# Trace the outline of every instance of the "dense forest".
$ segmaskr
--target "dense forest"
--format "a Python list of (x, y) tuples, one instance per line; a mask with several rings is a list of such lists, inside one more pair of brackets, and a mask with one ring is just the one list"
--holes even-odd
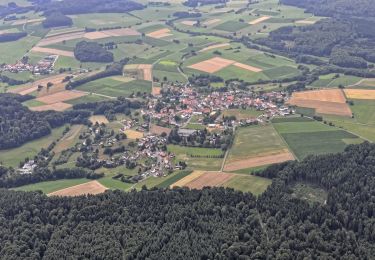
[(368, 68), (367, 62), (375, 62), (375, 22), (366, 21), (359, 19), (350, 20), (346, 19), (325, 19), (313, 25), (298, 27), (289, 26), (280, 28), (270, 33), (269, 38), (260, 39), (255, 42), (265, 45), (274, 49), (290, 53), (295, 53), (299, 55), (304, 55), (308, 54), (312, 55), (329, 57), (332, 64), (344, 67), (355, 68)]
[(122, 13), (129, 12), (135, 10), (139, 10), (145, 8), (142, 4), (129, 0), (87, 0), (83, 1), (69, 0), (58, 1), (46, 0), (29, 0), (35, 4), (35, 9), (39, 11), (43, 11), (47, 14), (58, 10), (67, 15), (77, 14), (92, 13)]
[(64, 26), (71, 26), (73, 23), (72, 19), (69, 17), (59, 12), (52, 12), (54, 13), (50, 13), (42, 23), (43, 25), (43, 27), (48, 28)]
[(90, 42), (82, 41), (77, 43), (75, 48), (74, 50), (74, 54), (75, 58), (82, 62), (113, 62), (114, 58), (113, 53), (110, 52), (103, 48), (102, 46), (95, 42)]
[(363, 69), (374, 67), (368, 62), (375, 63), (375, 6), (373, 1), (369, 0), (361, 0), (360, 3), (347, 0), (334, 0), (330, 1), (322, 0), (308, 0), (304, 1), (292, 0), (280, 0), (282, 4), (292, 5), (305, 8), (307, 12), (322, 16), (331, 17), (322, 20), (313, 25), (301, 26), (292, 26), (282, 27), (270, 33), (269, 37), (256, 40), (257, 44), (265, 45), (273, 49), (289, 55), (296, 56), (297, 60), (301, 61), (301, 56), (310, 55), (329, 57), (329, 62), (334, 65), (349, 68)]
[(6, 33), (0, 34), (0, 42), (3, 42), (16, 41), (22, 38), (27, 36), (27, 33), (25, 32), (18, 32), (14, 33)]
[(49, 111), (39, 112), (33, 112), (20, 103), (32, 98), (34, 97), (26, 95), (24, 96), (12, 94), (0, 94), (0, 150), (17, 147), (27, 142), (47, 135), (51, 133), (51, 129), (61, 126), (67, 123), (88, 123), (87, 118), (92, 114), (88, 111), (78, 110), (74, 110), (62, 112)]
[[(265, 192), (257, 198), (250, 194), (222, 188), (217, 188), (198, 190), (179, 189), (167, 190), (145, 190), (126, 193), (118, 191), (109, 191), (101, 195), (71, 198), (63, 197), (49, 197), (37, 192), (30, 193), (0, 190), (0, 216), (1, 220), (0, 255), (5, 259), (25, 258), (38, 259), (212, 259), (313, 259), (312, 255), (317, 259), (373, 259), (375, 252), (375, 144), (364, 143), (360, 145), (351, 145), (342, 153), (333, 155), (311, 156), (300, 162), (285, 163), (271, 167), (259, 174), (273, 179), (273, 183)], [(318, 187), (328, 194), (325, 202), (316, 202), (295, 196), (294, 186), (298, 183)]]
[(280, 3), (288, 5), (291, 5), (306, 9), (308, 13), (312, 13), (318, 16), (326, 16), (328, 17), (340, 15), (347, 16), (347, 15), (352, 16), (373, 17), (375, 13), (375, 6), (373, 0), (329, 0), (331, 1), (323, 0), (280, 0)]

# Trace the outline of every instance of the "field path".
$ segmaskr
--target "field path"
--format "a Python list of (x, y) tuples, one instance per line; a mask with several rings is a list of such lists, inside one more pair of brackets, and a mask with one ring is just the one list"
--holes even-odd
[(295, 153), (294, 152), (282, 136), (282, 135), (279, 134), (279, 133), (274, 126), (274, 125), (275, 124), (271, 123), (272, 126), (275, 131), (279, 137), (283, 142), (289, 151), (298, 162), (299, 160)]
[(116, 97), (106, 95), (93, 92), (89, 92), (77, 90), (74, 89), (72, 90), (71, 91), (79, 93), (83, 93), (88, 95), (91, 94), (93, 95), (105, 97), (111, 99), (116, 99)]

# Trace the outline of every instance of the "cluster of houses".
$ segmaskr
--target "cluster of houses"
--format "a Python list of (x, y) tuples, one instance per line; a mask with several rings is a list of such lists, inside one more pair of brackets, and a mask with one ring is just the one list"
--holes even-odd
[[(251, 91), (235, 90), (224, 92), (213, 92), (205, 95), (197, 92), (194, 88), (188, 86), (184, 87), (177, 87), (171, 86), (167, 91), (163, 91), (164, 99), (168, 99), (170, 103), (164, 103), (162, 109), (158, 110), (154, 109), (159, 105), (160, 99), (154, 99), (150, 101), (147, 108), (141, 112), (147, 115), (165, 125), (183, 126), (193, 115), (202, 115), (211, 116), (218, 112), (230, 109), (236, 109), (240, 108), (245, 109), (255, 109), (264, 113), (261, 116), (238, 120), (236, 124), (247, 124), (259, 121), (263, 121), (276, 116), (285, 116), (294, 112), (288, 106), (284, 106), (284, 102), (287, 98), (287, 93), (281, 92), (272, 92), (260, 94)], [(224, 121), (220, 121), (222, 117), (217, 117), (215, 124), (211, 123), (208, 127), (219, 127), (224, 125)]]
[(18, 61), (14, 64), (2, 64), (0, 67), (0, 71), (6, 71), (14, 73), (22, 72), (27, 71), (37, 75), (40, 74), (48, 74), (53, 72), (54, 65), (58, 58), (58, 55), (48, 55), (35, 64), (31, 64), (27, 62), (25, 62), (21, 60)]

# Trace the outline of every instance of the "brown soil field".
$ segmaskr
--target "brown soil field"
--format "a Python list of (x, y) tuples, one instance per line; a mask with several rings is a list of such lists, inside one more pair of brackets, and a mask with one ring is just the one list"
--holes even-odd
[(119, 29), (116, 29), (101, 31), (111, 36), (136, 36), (141, 35), (141, 33), (134, 29), (128, 28), (123, 28)]
[(208, 26), (219, 22), (222, 20), (220, 19), (210, 19), (212, 20), (208, 20), (203, 23), (204, 26)]
[(193, 26), (198, 22), (189, 20), (183, 20), (185, 21), (181, 21), (180, 23), (187, 26)]
[(41, 97), (50, 95), (56, 93), (60, 92), (65, 91), (65, 83), (59, 83), (54, 85), (49, 88), (48, 89), (45, 85), (40, 91), (37, 92), (37, 97)]
[(19, 87), (11, 89), (7, 92), (23, 95), (26, 95), (31, 93), (37, 90), (38, 86), (39, 85), (46, 86), (48, 82), (50, 82), (54, 84), (58, 84), (63, 82), (61, 81), (69, 74), (58, 74), (60, 75), (56, 75), (41, 79), (31, 83), (28, 83)]
[(174, 187), (182, 187), (186, 185), (188, 183), (198, 178), (206, 172), (202, 171), (194, 171), (194, 172), (183, 178), (171, 185), (172, 189)]
[(45, 18), (38, 18), (34, 19), (28, 19), (16, 20), (16, 21), (11, 24), (13, 25), (20, 25), (34, 23), (43, 22), (41, 21), (45, 20)]
[(316, 21), (303, 20), (300, 20), (295, 22), (297, 24), (311, 25), (316, 23)]
[(192, 65), (188, 67), (193, 69), (203, 71), (209, 73), (214, 73), (234, 63), (235, 63), (235, 61), (221, 58), (220, 57), (216, 57), (208, 60), (203, 61)]
[(235, 176), (234, 174), (217, 172), (206, 172), (193, 180), (185, 184), (184, 186), (189, 188), (192, 189), (201, 189), (205, 187), (217, 187), (221, 186)]
[(60, 49), (47, 48), (35, 46), (30, 50), (33, 52), (45, 53), (50, 54), (59, 55), (69, 57), (74, 57), (74, 53), (70, 51), (58, 50)]
[(66, 103), (61, 102), (57, 103), (45, 105), (33, 107), (28, 108), (33, 111), (45, 111), (50, 110), (59, 111), (63, 111), (68, 109), (72, 107), (72, 105)]
[(96, 31), (94, 32), (89, 32), (84, 34), (84, 38), (92, 40), (106, 38), (110, 37), (110, 35), (103, 33), (105, 32), (100, 31)]
[(55, 36), (47, 37), (41, 40), (37, 45), (38, 46), (44, 46), (62, 42), (65, 40), (65, 41), (83, 38), (85, 34), (85, 32), (78, 31), (80, 32), (75, 32), (63, 34), (60, 34)]
[(143, 138), (144, 135), (143, 132), (140, 132), (135, 130), (127, 129), (129, 130), (125, 130), (124, 132), (126, 135), (128, 139), (138, 139)]
[(100, 125), (102, 123), (106, 124), (109, 123), (108, 119), (103, 115), (94, 115), (89, 118), (89, 119), (94, 125), (97, 121)]
[(262, 16), (264, 17), (261, 17), (255, 20), (249, 22), (250, 25), (255, 25), (265, 21), (271, 18), (272, 17), (266, 16)]
[(318, 114), (329, 114), (343, 116), (352, 116), (352, 113), (349, 106), (345, 103), (330, 102), (314, 100), (299, 99), (296, 98), (289, 100), (288, 104), (299, 106), (299, 107), (314, 108)]
[(331, 102), (342, 103), (346, 103), (346, 99), (344, 94), (342, 90), (338, 89), (324, 89), (322, 90), (305, 91), (301, 92), (294, 92), (292, 96), (292, 99), (298, 99), (313, 100)]
[(132, 65), (126, 65), (124, 69), (125, 74), (127, 72), (131, 74), (136, 74), (131, 76), (135, 77), (134, 76), (136, 75), (136, 78), (139, 79), (150, 81), (152, 81), (152, 64), (130, 64)]
[(375, 98), (375, 90), (359, 89), (345, 89), (344, 91), (347, 98), (354, 99), (361, 99), (374, 100)]
[(154, 124), (151, 124), (150, 128), (150, 132), (153, 134), (161, 135), (164, 131), (168, 136), (169, 134), (170, 133), (172, 129), (164, 127), (159, 126)]
[(156, 96), (154, 95), (160, 95), (161, 91), (161, 87), (157, 87), (153, 86), (152, 89), (152, 95)]
[(162, 38), (173, 35), (169, 32), (171, 32), (170, 29), (166, 28), (165, 29), (161, 29), (150, 33), (146, 34), (146, 36), (158, 39)]
[(237, 63), (232, 64), (235, 66), (249, 71), (256, 72), (261, 72), (262, 70), (262, 69), (248, 65), (236, 62)]
[(95, 180), (89, 182), (67, 188), (53, 192), (48, 194), (48, 196), (77, 196), (91, 194), (96, 195), (94, 194), (99, 194), (104, 192), (108, 189), (97, 181)]
[(250, 158), (243, 160), (236, 161), (226, 164), (224, 168), (224, 171), (233, 171), (261, 166), (293, 160), (295, 159), (293, 155), (289, 152), (283, 152), (277, 154), (273, 154), (263, 155), (256, 157)]
[(69, 100), (74, 99), (87, 95), (87, 94), (82, 92), (78, 92), (66, 90), (64, 91), (58, 92), (53, 94), (41, 97), (36, 98), (36, 100), (47, 104), (52, 104)]
[(73, 146), (75, 143), (74, 144), (74, 139), (79, 135), (84, 126), (82, 125), (72, 125), (70, 128), (70, 129), (60, 140), (56, 145), (53, 150), (57, 155), (57, 153), (61, 153), (62, 151), (67, 149)]
[(228, 43), (222, 43), (220, 44), (215, 44), (204, 48), (199, 51), (199, 52), (203, 52), (214, 49), (219, 48), (230, 46), (230, 44)]
[(139, 64), (138, 69), (143, 71), (143, 79), (148, 81), (152, 81), (152, 65), (150, 64)]

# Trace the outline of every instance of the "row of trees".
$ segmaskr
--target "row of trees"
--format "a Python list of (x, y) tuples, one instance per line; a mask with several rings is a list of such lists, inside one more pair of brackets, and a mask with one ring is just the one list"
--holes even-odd
[[(350, 146), (342, 153), (334, 155), (312, 156), (301, 162), (292, 162), (274, 166), (264, 171), (259, 175), (273, 178), (273, 182), (265, 192), (257, 198), (250, 194), (223, 188), (192, 190), (178, 188), (162, 190), (155, 189), (129, 192), (111, 191), (95, 196), (70, 198), (64, 197), (49, 197), (37, 192), (29, 193), (0, 190), (0, 216), (2, 220), (0, 242), (0, 254), (5, 259), (19, 258), (48, 259), (81, 258), (94, 259), (306, 259), (314, 258), (335, 259), (372, 259), (375, 254), (375, 165), (375, 144), (364, 143), (356, 146)], [(297, 183), (317, 186), (328, 194), (325, 203), (312, 202), (294, 196), (293, 186)]]
[(71, 26), (73, 23), (72, 19), (69, 17), (65, 15), (60, 12), (52, 12), (54, 13), (50, 13), (42, 23), (42, 24), (44, 28), (48, 28), (64, 26)]
[(0, 34), (0, 42), (3, 42), (16, 41), (22, 38), (27, 36), (27, 33), (25, 32), (17, 32), (13, 33), (6, 33)]

